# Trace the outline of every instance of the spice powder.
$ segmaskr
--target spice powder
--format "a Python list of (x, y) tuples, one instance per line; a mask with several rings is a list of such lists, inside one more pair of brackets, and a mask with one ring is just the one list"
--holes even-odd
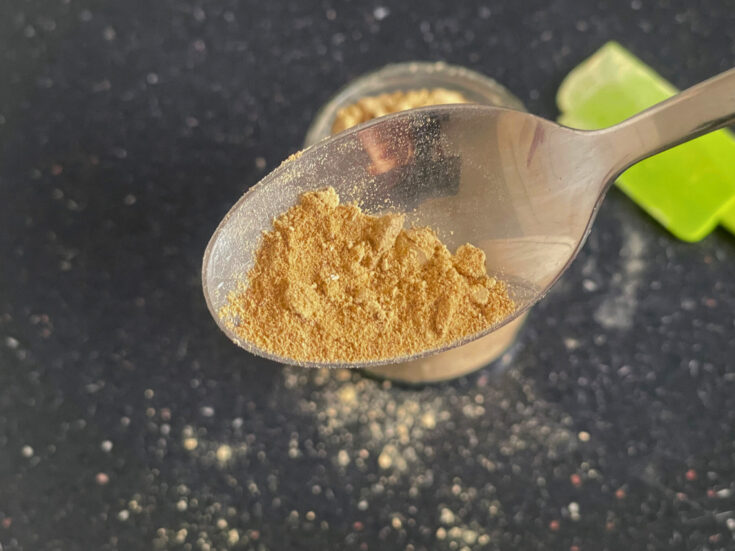
[(332, 128), (332, 134), (340, 132), (358, 124), (368, 121), (381, 116), (414, 108), (444, 104), (468, 103), (470, 102), (464, 95), (459, 92), (442, 88), (425, 89), (398, 91), (360, 98), (354, 103), (341, 108), (337, 113)]
[(219, 313), (221, 319), (241, 338), (273, 354), (305, 362), (353, 362), (377, 360), (413, 354), (442, 346), (487, 329), (513, 312), (515, 307), (504, 283), (486, 274), (484, 251), (468, 244), (462, 245), (453, 256), (429, 227), (403, 228), (405, 215), (389, 214), (377, 217), (366, 214), (356, 205), (339, 203), (339, 198), (333, 187), (302, 194), (299, 203), (275, 219), (273, 230), (264, 234), (252, 268)]

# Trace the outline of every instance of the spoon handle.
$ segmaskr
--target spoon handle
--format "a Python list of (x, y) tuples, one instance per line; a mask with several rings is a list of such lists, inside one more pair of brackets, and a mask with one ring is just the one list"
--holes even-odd
[(735, 67), (694, 86), (612, 127), (599, 131), (613, 147), (619, 159), (616, 171), (618, 174), (639, 161), (702, 135), (735, 123)]

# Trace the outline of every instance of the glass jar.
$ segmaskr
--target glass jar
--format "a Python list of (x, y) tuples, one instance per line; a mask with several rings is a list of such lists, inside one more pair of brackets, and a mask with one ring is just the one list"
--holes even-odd
[[(363, 97), (398, 91), (441, 88), (458, 92), (471, 102), (526, 111), (522, 102), (494, 80), (469, 69), (440, 62), (408, 62), (389, 65), (351, 81), (334, 95), (318, 112), (308, 130), (305, 139), (305, 148), (331, 135), (336, 116), (340, 109), (356, 102)], [(496, 331), (462, 346), (424, 358), (403, 363), (366, 369), (368, 374), (403, 383), (417, 384), (447, 380), (459, 377), (488, 365), (504, 354), (515, 340), (527, 314), (525, 314)]]
[(353, 104), (363, 97), (398, 91), (441, 88), (459, 92), (471, 102), (515, 109), (525, 111), (524, 104), (505, 88), (492, 79), (469, 69), (440, 62), (407, 62), (389, 65), (353, 80), (337, 92), (317, 113), (306, 134), (304, 147), (308, 147), (332, 134), (332, 128), (338, 111), (344, 107)]

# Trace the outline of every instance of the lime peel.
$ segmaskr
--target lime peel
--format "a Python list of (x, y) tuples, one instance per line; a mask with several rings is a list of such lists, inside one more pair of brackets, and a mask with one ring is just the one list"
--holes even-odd
[[(679, 146), (638, 163), (622, 174), (616, 182), (620, 189), (673, 234), (684, 241), (698, 241), (705, 237), (720, 223), (735, 234), (735, 139), (728, 130), (720, 130)], [(617, 42), (608, 42), (594, 54), (570, 72), (561, 85), (557, 94), (557, 104), (561, 112), (558, 122), (570, 127), (582, 129), (598, 129), (616, 124), (677, 93), (676, 88)]]

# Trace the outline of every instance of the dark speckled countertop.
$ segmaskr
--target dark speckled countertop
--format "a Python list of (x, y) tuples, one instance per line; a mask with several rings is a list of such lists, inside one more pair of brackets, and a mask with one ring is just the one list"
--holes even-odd
[(447, 2), (389, 2), (157, 0), (153, 1), (2, 0), (0, 12), (0, 550), (324, 549), (735, 550), (735, 238), (719, 230), (697, 245), (677, 242), (615, 189), (609, 194), (582, 255), (548, 297), (535, 308), (513, 353), (497, 366), (447, 384), (405, 390), (348, 372), (301, 371), (268, 363), (236, 349), (217, 329), (204, 306), (199, 279), (201, 253), (218, 220), (241, 193), (298, 147), (315, 110), (344, 82), (388, 62), (417, 59), (445, 60), (470, 67), (502, 81), (537, 114), (555, 117), (554, 92), (568, 71), (608, 39), (618, 39), (681, 88), (735, 65), (735, 3), (731, 0)]

